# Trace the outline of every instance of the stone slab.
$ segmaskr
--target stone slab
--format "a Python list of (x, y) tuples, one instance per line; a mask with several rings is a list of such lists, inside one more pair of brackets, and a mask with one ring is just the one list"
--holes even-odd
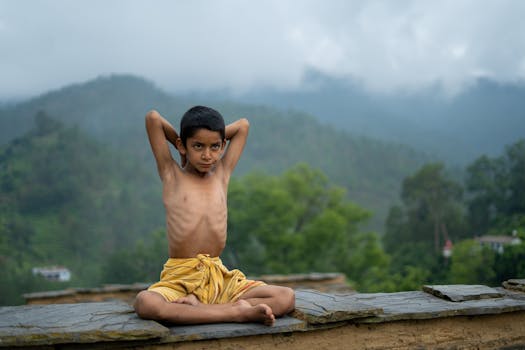
[(504, 285), (504, 288), (518, 291), (523, 292), (525, 292), (525, 279), (510, 279), (502, 283), (503, 287)]
[(307, 321), (310, 324), (321, 324), (332, 323), (370, 316), (381, 313), (382, 309), (372, 304), (359, 301), (355, 299), (355, 294), (330, 294), (312, 290), (298, 290), (296, 293), (296, 309), (291, 315), (299, 319)]
[(439, 318), (455, 316), (469, 316), (476, 315), (495, 314), (518, 311), (525, 311), (525, 300), (516, 299), (506, 295), (500, 298), (495, 298), (475, 300), (469, 300), (461, 302), (454, 302), (442, 299), (422, 291), (413, 291), (409, 292), (387, 293), (357, 294), (353, 296), (357, 302), (366, 303), (383, 309), (383, 313), (370, 317), (355, 320), (356, 323), (374, 323), (387, 322), (401, 320), (415, 320)]
[(87, 343), (119, 341), (123, 339), (130, 341), (152, 339), (159, 338), (169, 333), (169, 329), (155, 322), (140, 319), (128, 304), (121, 302), (107, 302), (103, 303), (62, 304), (48, 305), (33, 305), (0, 307), (0, 347), (48, 345), (70, 343)]
[(289, 316), (285, 316), (281, 318), (278, 318), (273, 326), (267, 326), (255, 323), (224, 323), (180, 326), (171, 326), (169, 336), (163, 338), (162, 342), (177, 342), (199, 340), (228, 338), (244, 336), (268, 334), (281, 333), (287, 333), (295, 331), (301, 331), (306, 330), (306, 322)]
[(26, 300), (39, 299), (44, 299), (46, 298), (51, 299), (64, 296), (70, 296), (82, 294), (100, 294), (116, 292), (138, 292), (142, 290), (146, 289), (152, 284), (142, 283), (136, 283), (132, 284), (107, 284), (102, 287), (98, 288), (69, 288), (64, 290), (60, 290), (40, 292), (36, 292), (23, 294), (23, 296)]
[(456, 302), (460, 302), (468, 300), (475, 300), (493, 298), (499, 298), (504, 295), (495, 289), (484, 285), (467, 285), (457, 284), (455, 285), (424, 285), (422, 290), (428, 293), (444, 299)]
[(525, 300), (525, 293), (515, 290), (511, 289), (507, 289), (502, 287), (497, 287), (496, 289), (505, 294), (505, 296), (513, 299), (524, 300)]
[(281, 282), (289, 282), (312, 281), (321, 281), (337, 279), (345, 280), (346, 276), (342, 273), (319, 273), (314, 272), (310, 273), (299, 274), (279, 275), (262, 275), (258, 277), (251, 277), (250, 279), (262, 280), (266, 282), (269, 282), (277, 284)]

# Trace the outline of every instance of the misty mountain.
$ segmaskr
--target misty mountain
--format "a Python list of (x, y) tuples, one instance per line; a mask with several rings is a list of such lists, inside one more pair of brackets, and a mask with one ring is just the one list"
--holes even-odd
[(410, 94), (396, 93), (380, 95), (365, 91), (362, 86), (347, 79), (332, 78), (315, 71), (311, 71), (304, 77), (303, 89), (286, 91), (269, 89), (257, 89), (245, 94), (236, 96), (237, 100), (247, 103), (258, 103), (307, 112), (322, 121), (357, 134), (386, 141), (406, 144), (416, 149), (436, 155), (445, 161), (463, 165), (483, 154), (494, 156), (501, 153), (505, 145), (510, 144), (525, 136), (525, 84), (502, 84), (486, 79), (481, 79), (457, 96), (446, 96), (438, 85)]
[(354, 135), (349, 132), (321, 123), (312, 116), (301, 112), (281, 110), (269, 107), (191, 97), (172, 96), (155, 87), (151, 82), (132, 76), (110, 76), (56, 90), (17, 104), (0, 108), (0, 146), (25, 133), (33, 127), (35, 115), (41, 111), (67, 125), (76, 127), (119, 154), (124, 154), (145, 165), (152, 181), (160, 185), (144, 128), (144, 114), (154, 107), (178, 128), (179, 117), (191, 106), (197, 104), (207, 104), (216, 108), (224, 115), (227, 122), (242, 117), (248, 117), (251, 123), (250, 136), (245, 151), (236, 171), (235, 177), (255, 169), (276, 175), (296, 163), (305, 162), (322, 170), (333, 183), (347, 188), (349, 198), (374, 213), (373, 229), (381, 231), (389, 206), (397, 200), (402, 179), (413, 172), (431, 157), (405, 146)]

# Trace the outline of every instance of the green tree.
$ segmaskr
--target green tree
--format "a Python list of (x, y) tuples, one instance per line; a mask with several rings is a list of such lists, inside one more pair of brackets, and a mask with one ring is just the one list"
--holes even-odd
[(110, 255), (105, 261), (102, 268), (102, 277), (101, 279), (103, 283), (121, 283), (152, 282), (157, 281), (163, 265), (167, 259), (167, 248), (166, 233), (164, 229), (160, 229), (150, 233), (144, 240), (140, 239), (136, 241), (133, 247), (126, 249), (120, 249)]
[(439, 254), (443, 243), (448, 239), (465, 237), (465, 226), (463, 221), (462, 194), (461, 185), (450, 179), (444, 173), (444, 167), (442, 163), (424, 165), (415, 175), (407, 177), (403, 182), (401, 193), (402, 205), (393, 206), (390, 210), (386, 223), (386, 232), (383, 239), (387, 252), (392, 253), (403, 249), (404, 244), (419, 244), (426, 252), (432, 246), (435, 254)]
[(491, 285), (495, 282), (494, 279), (496, 275), (494, 269), (495, 253), (490, 248), (482, 246), (476, 240), (464, 240), (455, 244), (451, 260), (450, 274), (449, 279), (451, 283), (468, 284), (478, 284), (482, 283)]
[[(148, 232), (159, 224), (154, 219), (156, 214), (162, 221), (160, 193), (153, 204), (149, 199), (158, 184), (151, 181), (144, 182), (143, 165), (124, 160), (111, 150), (89, 138), (78, 129), (66, 126), (41, 112), (35, 118), (35, 127), (26, 134), (14, 140), (0, 149), (0, 265), (2, 272), (0, 279), (0, 303), (5, 304), (21, 303), (21, 294), (49, 288), (65, 288), (71, 284), (79, 287), (99, 285), (102, 262), (116, 249), (129, 248), (143, 232)], [(70, 283), (52, 285), (36, 279), (30, 271), (33, 266), (64, 265), (72, 271), (72, 279)]]
[(289, 260), (288, 256), (296, 251), (296, 242), (294, 233), (291, 229), (294, 224), (293, 202), (289, 194), (285, 190), (280, 179), (276, 177), (268, 176), (258, 173), (253, 173), (239, 180), (233, 178), (229, 188), (228, 205), (229, 209), (228, 226), (228, 240), (223, 257), (224, 261), (231, 266), (238, 266), (251, 273), (257, 274), (275, 272), (284, 272), (289, 270), (290, 266), (282, 262)]
[(504, 248), (504, 252), (500, 254), (496, 254), (495, 259), (494, 268), (496, 276), (495, 277), (495, 281), (502, 282), (514, 278), (522, 278), (525, 274), (525, 237), (521, 237), (521, 244), (509, 245)]
[(461, 200), (462, 192), (461, 185), (450, 179), (446, 174), (442, 163), (425, 165), (413, 175), (408, 177), (403, 181), (401, 195), (402, 203), (391, 207), (386, 223), (386, 232), (383, 238), (385, 249), (391, 258), (389, 266), (391, 279), (394, 283), (396, 290), (402, 290), (423, 283), (443, 283), (447, 277), (448, 266), (442, 256), (441, 249), (447, 239), (455, 241), (465, 237), (468, 233), (465, 227), (463, 209)]
[(502, 156), (493, 158), (485, 156), (480, 157), (467, 168), (466, 188), (469, 196), (467, 201), (468, 205), (470, 223), (475, 232), (482, 234), (491, 231), (510, 232), (518, 227), (512, 226), (524, 221), (523, 217), (525, 212), (525, 139), (508, 146)]
[(440, 163), (424, 165), (415, 175), (405, 178), (402, 185), (402, 192), (401, 196), (407, 210), (412, 217), (422, 218), (430, 223), (432, 227), (434, 246), (435, 251), (438, 253), (442, 245), (449, 237), (450, 222), (460, 215), (461, 206), (462, 190), (461, 185), (449, 179), (443, 174), (444, 170), (444, 165)]
[(372, 277), (367, 272), (376, 267), (385, 268), (389, 258), (384, 254), (376, 234), (359, 232), (359, 226), (368, 218), (369, 213), (345, 198), (345, 191), (341, 188), (331, 185), (322, 173), (301, 163), (285, 172), (282, 176), (272, 176), (259, 173), (253, 173), (231, 183), (229, 193), (229, 234), (227, 247), (223, 256), (225, 263), (239, 267), (251, 274), (276, 273), (325, 272), (342, 271), (358, 285), (371, 286), (365, 280)]
[(508, 197), (509, 201), (508, 212), (511, 215), (523, 215), (525, 212), (525, 140), (522, 140), (506, 148), (506, 158), (507, 160), (509, 192)]

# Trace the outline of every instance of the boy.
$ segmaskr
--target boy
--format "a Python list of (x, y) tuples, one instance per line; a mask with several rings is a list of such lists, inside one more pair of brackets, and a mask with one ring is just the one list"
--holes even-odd
[[(134, 306), (137, 313), (141, 318), (185, 324), (220, 322), (259, 322), (271, 326), (276, 318), (293, 310), (295, 301), (294, 290), (284, 287), (266, 285), (262, 282), (249, 280), (238, 270), (228, 271), (219, 258), (226, 242), (227, 228), (227, 191), (230, 177), (242, 153), (248, 134), (249, 124), (246, 119), (241, 119), (225, 127), (223, 117), (218, 112), (208, 107), (196, 106), (187, 111), (181, 120), (180, 137), (172, 126), (156, 110), (146, 114), (146, 129), (163, 186), (163, 200), (166, 211), (167, 231), (169, 257), (161, 274), (161, 281), (138, 293)], [(173, 159), (167, 142), (172, 143), (180, 153), (181, 159), (180, 165)]]

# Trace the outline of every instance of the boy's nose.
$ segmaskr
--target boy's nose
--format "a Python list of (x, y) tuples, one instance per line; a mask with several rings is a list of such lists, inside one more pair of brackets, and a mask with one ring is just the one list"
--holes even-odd
[(205, 149), (202, 153), (202, 158), (205, 159), (209, 159), (210, 157), (210, 153), (209, 149)]

